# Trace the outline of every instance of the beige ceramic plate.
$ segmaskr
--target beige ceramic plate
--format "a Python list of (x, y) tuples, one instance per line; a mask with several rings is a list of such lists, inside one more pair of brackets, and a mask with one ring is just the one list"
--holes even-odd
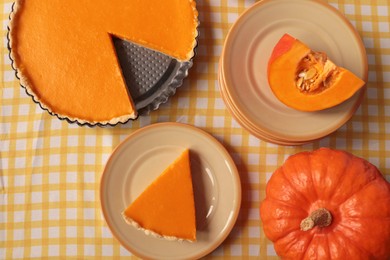
[(288, 33), (308, 44), (313, 50), (326, 52), (331, 59), (339, 65), (347, 68), (363, 79), (367, 81), (368, 70), (366, 52), (361, 39), (347, 19), (334, 8), (323, 1), (295, 0), (265, 0), (256, 3), (239, 17), (231, 29), (226, 39), (221, 58), (221, 73), (225, 83), (221, 85), (222, 90), (230, 101), (230, 110), (234, 109), (239, 123), (254, 135), (260, 137), (266, 135), (272, 139), (279, 140), (286, 143), (294, 143), (299, 144), (321, 138), (333, 132), (350, 119), (362, 101), (364, 90), (360, 91), (347, 101), (340, 105), (333, 108), (317, 112), (302, 112), (289, 108), (280, 102), (270, 90), (267, 79), (267, 63), (274, 46), (284, 33)]
[[(235, 223), (239, 212), (241, 201), (241, 190), (240, 181), (236, 166), (226, 150), (219, 142), (210, 135), (199, 129), (188, 125), (177, 123), (159, 123), (141, 129), (133, 133), (116, 148), (107, 162), (101, 181), (100, 197), (103, 214), (108, 225), (114, 235), (122, 245), (134, 254), (142, 258), (173, 259), (196, 259), (208, 254), (221, 244), (230, 232)], [(121, 217), (121, 212), (186, 148), (190, 149), (197, 222), (197, 242), (189, 242), (167, 241), (163, 239), (145, 235), (143, 232), (127, 224)]]

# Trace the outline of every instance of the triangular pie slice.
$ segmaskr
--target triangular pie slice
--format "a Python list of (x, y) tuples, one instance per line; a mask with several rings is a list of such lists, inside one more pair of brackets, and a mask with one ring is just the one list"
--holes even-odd
[(187, 148), (180, 156), (139, 195), (122, 213), (125, 220), (132, 225), (145, 231), (146, 234), (151, 234), (171, 240), (183, 240), (196, 241), (196, 226), (195, 207), (190, 162), (189, 150)]

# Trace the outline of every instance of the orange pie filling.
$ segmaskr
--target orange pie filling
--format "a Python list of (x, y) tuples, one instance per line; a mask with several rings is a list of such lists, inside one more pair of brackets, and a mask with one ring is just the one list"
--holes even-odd
[(112, 40), (114, 36), (166, 54), (180, 61), (186, 61), (192, 58), (197, 36), (198, 15), (194, 0), (166, 0), (163, 4), (156, 0), (99, 0), (82, 2), (74, 0), (64, 2), (57, 0), (43, 0), (35, 1), (17, 0), (11, 15), (10, 32), (9, 36), (12, 59), (20, 81), (30, 95), (46, 109), (61, 118), (67, 118), (83, 123), (109, 123), (113, 124), (137, 117), (137, 112), (124, 80)]

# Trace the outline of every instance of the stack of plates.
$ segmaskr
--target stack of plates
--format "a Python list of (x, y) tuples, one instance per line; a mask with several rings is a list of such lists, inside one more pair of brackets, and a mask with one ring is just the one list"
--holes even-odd
[(326, 52), (330, 59), (338, 65), (348, 69), (367, 82), (368, 70), (367, 59), (365, 49), (360, 37), (348, 20), (335, 8), (320, 0), (309, 1), (305, 0), (263, 0), (255, 4), (241, 15), (232, 27), (228, 34), (223, 49), (219, 69), (219, 83), (222, 96), (228, 109), (241, 126), (257, 137), (266, 141), (282, 145), (299, 145), (319, 139), (335, 131), (351, 118), (361, 103), (364, 93), (364, 88), (347, 101), (333, 108), (315, 112), (303, 112), (292, 109), (281, 103), (273, 94), (268, 84), (267, 75), (268, 60), (275, 45), (284, 33), (288, 33), (304, 42), (314, 50)]

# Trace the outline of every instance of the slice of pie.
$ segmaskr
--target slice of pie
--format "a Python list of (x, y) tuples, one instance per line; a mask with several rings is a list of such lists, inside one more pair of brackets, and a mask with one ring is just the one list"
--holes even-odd
[(61, 118), (65, 118), (82, 123), (100, 124), (123, 122), (138, 116), (125, 82), (113, 44), (113, 37), (120, 38), (159, 52), (181, 61), (188, 61), (193, 57), (197, 34), (198, 16), (194, 0), (124, 0), (99, 0), (89, 1), (69, 0), (65, 1), (55, 0), (16, 0), (9, 27), (9, 46), (13, 65), (22, 84), (30, 95), (45, 109)]
[(187, 148), (162, 174), (158, 177), (124, 210), (122, 214), (125, 220), (132, 225), (145, 231), (146, 234), (151, 234), (171, 240), (183, 240), (196, 241), (196, 230), (195, 207), (190, 166), (189, 151)]

